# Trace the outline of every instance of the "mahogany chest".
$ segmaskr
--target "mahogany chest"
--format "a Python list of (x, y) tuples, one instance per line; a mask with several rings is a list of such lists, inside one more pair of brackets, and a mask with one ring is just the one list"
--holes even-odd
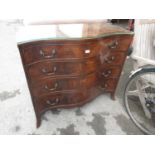
[[(133, 37), (132, 33), (124, 29), (107, 24), (101, 23), (90, 23), (88, 24), (82, 24), (81, 28), (77, 23), (77, 27), (73, 24), (70, 25), (71, 27), (67, 29), (67, 24), (48, 26), (31, 26), (23, 28), (24, 34), (21, 36), (28, 36), (32, 33), (45, 33), (44, 30), (50, 29), (45, 37), (34, 37), (34, 39), (30, 38), (23, 39), (22, 42), (18, 42), (18, 45), (26, 76), (35, 111), (37, 120), (37, 127), (39, 127), (41, 123), (41, 115), (48, 110), (58, 108), (69, 108), (83, 105), (103, 93), (110, 93), (113, 99), (117, 85), (127, 53), (127, 51), (131, 43)], [(77, 29), (82, 29), (78, 35), (79, 31), (69, 34), (70, 30), (75, 31), (74, 25)], [(41, 30), (37, 32), (37, 28)], [(55, 32), (54, 35), (51, 33)], [(54, 31), (51, 29), (54, 28)], [(33, 29), (33, 31), (29, 30)]]

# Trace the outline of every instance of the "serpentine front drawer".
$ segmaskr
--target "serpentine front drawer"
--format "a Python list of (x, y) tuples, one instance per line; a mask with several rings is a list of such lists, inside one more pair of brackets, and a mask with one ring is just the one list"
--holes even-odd
[[(127, 51), (131, 43), (133, 37), (132, 33), (122, 28), (100, 22), (94, 23), (70, 24), (49, 25), (49, 26), (45, 26), (45, 31), (44, 31), (44, 26), (41, 26), (42, 31), (38, 31), (40, 26), (32, 26), (24, 27), (20, 33), (27, 32), (20, 35), (27, 37), (21, 41), (23, 42), (18, 42), (18, 46), (20, 51), (22, 61), (34, 106), (37, 120), (37, 127), (39, 127), (41, 123), (41, 115), (48, 110), (58, 108), (69, 108), (83, 105), (105, 92), (111, 93), (111, 97), (114, 99), (115, 92), (127, 53)], [(36, 30), (37, 37), (32, 37)], [(74, 32), (71, 30), (74, 26)], [(48, 27), (50, 31), (47, 31)]]

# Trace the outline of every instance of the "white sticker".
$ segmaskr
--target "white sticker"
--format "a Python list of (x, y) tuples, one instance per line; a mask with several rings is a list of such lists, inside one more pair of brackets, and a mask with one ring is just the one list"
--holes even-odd
[(88, 49), (86, 50), (85, 51), (86, 54), (90, 53), (90, 50)]

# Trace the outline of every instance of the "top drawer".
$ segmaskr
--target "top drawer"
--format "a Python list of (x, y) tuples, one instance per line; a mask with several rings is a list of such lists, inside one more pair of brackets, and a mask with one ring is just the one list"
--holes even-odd
[(106, 38), (101, 41), (100, 40), (100, 45), (103, 46), (111, 51), (121, 51), (119, 52), (127, 51), (130, 45), (132, 40), (132, 36), (126, 36), (122, 35), (124, 36), (114, 36)]
[(45, 59), (69, 59), (69, 60), (73, 58), (84, 58), (91, 57), (97, 55), (98, 47), (94, 44), (88, 44), (84, 45), (76, 44), (78, 45), (72, 44), (65, 44), (67, 45), (63, 44), (65, 45), (49, 45), (35, 46), (23, 49), (22, 54), (23, 54), (24, 64), (29, 64), (34, 62), (37, 61)]

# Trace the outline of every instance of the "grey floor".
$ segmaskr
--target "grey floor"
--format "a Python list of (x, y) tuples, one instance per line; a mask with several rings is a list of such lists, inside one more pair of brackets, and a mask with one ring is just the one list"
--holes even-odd
[(88, 104), (80, 108), (68, 109), (59, 109), (47, 112), (43, 115), (41, 127), (37, 129), (35, 125), (36, 125), (36, 121), (34, 112), (31, 100), (26, 81), (20, 58), (19, 52), (16, 45), (15, 35), (18, 29), (19, 24), (9, 23), (0, 21), (0, 82), (0, 134), (40, 134), (46, 134), (53, 135), (57, 134), (66, 135), (75, 135), (84, 134), (91, 135), (120, 134), (118, 135), (127, 134), (143, 134), (132, 122), (129, 118), (126, 112), (122, 101), (124, 85), (132, 68), (132, 60), (128, 59), (125, 64), (120, 81), (118, 86), (117, 91), (116, 101), (111, 100), (108, 94), (104, 94), (98, 97)]

